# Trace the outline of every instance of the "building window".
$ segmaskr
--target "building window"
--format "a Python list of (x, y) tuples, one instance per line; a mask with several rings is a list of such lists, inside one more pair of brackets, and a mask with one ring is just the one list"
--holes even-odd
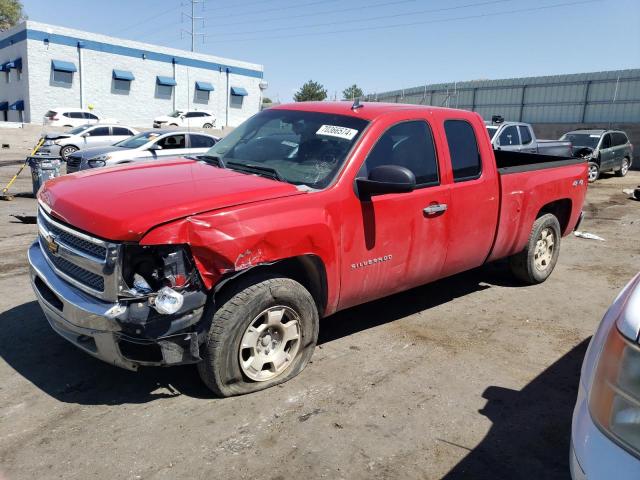
[(131, 87), (131, 83), (135, 78), (132, 72), (123, 70), (114, 69), (112, 75), (112, 93), (119, 94), (129, 94)]
[(167, 99), (172, 99), (173, 90), (177, 83), (173, 77), (161, 76), (156, 76), (156, 90), (155, 94), (156, 98)]
[(195, 91), (194, 100), (199, 103), (208, 103), (210, 99), (210, 92), (214, 90), (213, 85), (209, 82), (199, 81), (195, 81)]
[(248, 95), (247, 89), (240, 87), (231, 87), (230, 94), (231, 92), (230, 101), (230, 107), (235, 108), (242, 108), (243, 102), (244, 97)]
[(55, 86), (71, 87), (73, 82), (73, 74), (78, 70), (73, 62), (69, 62), (57, 60), (52, 60), (52, 70), (51, 83)]

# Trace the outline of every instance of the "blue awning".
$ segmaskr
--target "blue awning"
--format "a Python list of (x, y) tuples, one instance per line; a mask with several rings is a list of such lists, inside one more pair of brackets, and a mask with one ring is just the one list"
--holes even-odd
[(169, 86), (176, 86), (177, 84), (176, 80), (174, 78), (166, 76), (157, 76), (157, 83), (158, 85)]
[(73, 62), (69, 62), (57, 60), (52, 60), (52, 69), (56, 71), (68, 72), (72, 73), (77, 71), (77, 69), (74, 63)]
[(247, 90), (245, 88), (241, 87), (233, 87), (232, 85), (231, 90), (231, 95), (240, 96), (247, 96), (248, 94)]
[(133, 73), (129, 71), (113, 69), (113, 79), (120, 80), (131, 81), (135, 80)]
[(22, 69), (22, 58), (18, 58), (6, 64), (6, 70), (8, 70), (12, 68), (15, 69)]
[(24, 102), (23, 100), (19, 100), (15, 102), (8, 107), (9, 110), (22, 111), (24, 110)]
[(8, 102), (4, 101), (5, 102), (0, 102), (0, 111), (4, 111), (8, 110), (9, 105)]
[(195, 83), (196, 87), (197, 90), (204, 91), (214, 91), (214, 87), (211, 83), (207, 82), (200, 81), (196, 81)]

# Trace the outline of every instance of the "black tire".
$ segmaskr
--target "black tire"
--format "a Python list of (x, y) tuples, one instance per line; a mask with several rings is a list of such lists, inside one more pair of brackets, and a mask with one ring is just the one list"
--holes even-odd
[(179, 126), (178, 125), (174, 123), (172, 123), (168, 126), (175, 127)]
[(78, 151), (78, 148), (72, 145), (68, 145), (61, 148), (60, 153), (61, 156), (64, 161), (67, 161), (69, 155), (73, 154), (74, 152)]
[(594, 162), (589, 162), (588, 165), (589, 171), (588, 175), (588, 179), (589, 183), (593, 183), (594, 182), (599, 178), (600, 174), (600, 167), (598, 163)]
[[(218, 396), (226, 397), (254, 392), (285, 382), (294, 377), (302, 371), (312, 356), (318, 337), (319, 316), (313, 297), (300, 283), (288, 278), (258, 277), (248, 278), (240, 280), (224, 298), (220, 298), (217, 308), (209, 308), (205, 316), (212, 315), (210, 328), (205, 342), (201, 347), (201, 355), (203, 359), (198, 365), (199, 374), (205, 384)], [(283, 371), (272, 379), (261, 381), (252, 380), (244, 372), (240, 364), (241, 344), (244, 333), (266, 309), (278, 306), (288, 307), (299, 315), (299, 344), (295, 354)]]
[(622, 164), (620, 169), (615, 171), (615, 176), (619, 177), (623, 177), (627, 174), (630, 167), (631, 163), (630, 159), (625, 157)]
[(210, 123), (205, 123), (203, 126), (203, 128), (208, 129), (213, 128), (213, 125)]
[(73, 128), (73, 126), (71, 125), (64, 125), (63, 128)]
[[(559, 223), (556, 217), (552, 214), (545, 214), (540, 217), (534, 222), (527, 245), (523, 251), (510, 257), (509, 261), (511, 270), (515, 277), (528, 284), (538, 284), (543, 282), (549, 277), (556, 265), (560, 250), (560, 246), (561, 232)], [(545, 230), (553, 232), (553, 246), (550, 259), (541, 270), (537, 264), (539, 259), (538, 254), (538, 241), (543, 241), (543, 233)]]

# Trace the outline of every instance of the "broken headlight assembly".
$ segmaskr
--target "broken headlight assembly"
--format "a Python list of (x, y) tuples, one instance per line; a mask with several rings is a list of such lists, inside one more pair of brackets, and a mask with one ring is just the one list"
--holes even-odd
[(150, 306), (154, 308), (160, 314), (170, 315), (179, 311), (183, 304), (185, 294), (191, 291), (202, 289), (198, 272), (187, 247), (182, 245), (143, 246), (135, 245), (126, 245), (124, 251), (122, 267), (123, 295), (130, 298), (147, 298)]
[(623, 336), (614, 323), (611, 328), (599, 358), (589, 397), (589, 410), (594, 421), (609, 437), (636, 456), (640, 458), (640, 346)]

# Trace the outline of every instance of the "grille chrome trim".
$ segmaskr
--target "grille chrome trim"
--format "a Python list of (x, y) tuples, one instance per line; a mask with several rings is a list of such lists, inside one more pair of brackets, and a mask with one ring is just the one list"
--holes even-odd
[[(89, 294), (104, 300), (117, 301), (120, 288), (120, 256), (122, 245), (98, 239), (69, 227), (55, 220), (40, 207), (38, 215), (39, 243), (46, 261), (57, 274), (66, 281)], [(82, 248), (86, 244), (81, 242), (86, 242), (97, 247), (96, 249)], [(80, 281), (82, 277), (92, 280), (89, 282)], [(97, 254), (103, 248), (104, 255)], [(101, 277), (102, 282), (98, 281), (96, 276)], [(60, 261), (53, 261), (59, 257)], [(103, 288), (99, 289), (101, 282)]]

